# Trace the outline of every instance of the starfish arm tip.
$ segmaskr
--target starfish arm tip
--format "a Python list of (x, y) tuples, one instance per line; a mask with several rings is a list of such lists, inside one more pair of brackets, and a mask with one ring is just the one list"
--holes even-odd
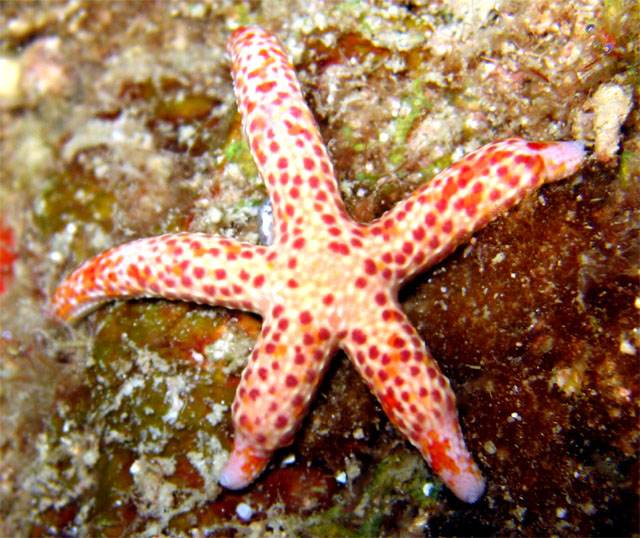
[(219, 478), (219, 483), (224, 487), (228, 489), (235, 490), (242, 489), (254, 481), (262, 472), (270, 460), (271, 453), (265, 453), (254, 448), (249, 441), (239, 434), (236, 434), (232, 452)]
[(550, 143), (539, 151), (545, 163), (549, 180), (552, 181), (563, 179), (577, 171), (581, 166), (585, 158), (585, 148), (583, 143), (578, 141), (561, 141), (563, 142)]
[(452, 492), (461, 500), (466, 503), (472, 504), (478, 501), (484, 493), (486, 488), (486, 482), (484, 478), (476, 468), (474, 468), (460, 474), (450, 481), (448, 485)]
[(81, 304), (71, 300), (64, 302), (60, 298), (55, 298), (48, 307), (47, 311), (47, 315), (52, 319), (61, 321), (65, 323), (72, 324), (80, 318), (92, 312), (104, 303), (104, 301), (91, 301), (87, 303)]
[(74, 279), (66, 278), (55, 291), (47, 308), (47, 314), (50, 318), (62, 321), (66, 323), (72, 323), (81, 317), (91, 312), (103, 304), (106, 300), (92, 297), (79, 287)]

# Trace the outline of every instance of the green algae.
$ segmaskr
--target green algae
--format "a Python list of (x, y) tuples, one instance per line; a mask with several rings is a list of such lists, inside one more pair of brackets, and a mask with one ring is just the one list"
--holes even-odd
[[(412, 453), (408, 447), (398, 447), (389, 451), (371, 473), (367, 473), (366, 484), (362, 485), (359, 495), (350, 499), (348, 504), (339, 503), (327, 510), (313, 515), (308, 521), (308, 527), (314, 536), (343, 536), (364, 537), (380, 535), (383, 528), (393, 528), (394, 524), (392, 518), (405, 510), (408, 502), (412, 508), (408, 511), (413, 514), (424, 512), (437, 505), (438, 499), (444, 488), (441, 482), (433, 478), (431, 473), (420, 456)], [(406, 517), (410, 514), (402, 514)]]
[(155, 106), (155, 114), (157, 118), (167, 121), (176, 122), (189, 122), (195, 120), (200, 120), (208, 117), (215, 104), (215, 100), (208, 96), (204, 95), (188, 95), (176, 99), (162, 100)]
[(243, 135), (240, 122), (237, 121), (233, 123), (225, 144), (222, 150), (228, 162), (239, 166), (243, 176), (252, 183), (258, 183), (262, 184), (262, 180), (259, 178), (258, 171), (247, 143)]
[(419, 510), (423, 510), (435, 501), (435, 496), (426, 496), (423, 492), (424, 485), (432, 482), (431, 474), (422, 460), (416, 455), (407, 455), (406, 451), (398, 448), (377, 465), (376, 471), (372, 480), (365, 490), (364, 495), (368, 497), (371, 503), (368, 508), (359, 532), (361, 536), (371, 536), (379, 533), (383, 519), (391, 515), (391, 510), (393, 503), (397, 503), (403, 498), (407, 500), (411, 499)]
[(408, 108), (407, 113), (396, 119), (394, 137), (395, 147), (391, 149), (389, 157), (390, 163), (396, 167), (400, 167), (406, 158), (406, 148), (404, 147), (407, 137), (417, 118), (429, 110), (429, 104), (424, 94), (421, 81), (417, 78), (411, 85), (411, 93), (406, 97), (402, 99), (402, 104)]
[(49, 179), (35, 201), (35, 211), (36, 221), (40, 231), (45, 237), (49, 237), (55, 233), (62, 231), (67, 224), (81, 222), (94, 222), (107, 230), (112, 224), (112, 212), (115, 196), (105, 183), (97, 179), (92, 173), (77, 163), (63, 172)]
[(447, 168), (453, 164), (453, 160), (451, 156), (447, 155), (435, 161), (428, 166), (420, 169), (420, 174), (424, 177), (433, 177), (437, 173)]
[[(189, 506), (206, 491), (210, 494), (217, 486), (210, 476), (225, 458), (223, 446), (229, 447), (229, 405), (234, 396), (237, 379), (222, 372), (224, 362), (210, 362), (204, 355), (205, 348), (223, 334), (226, 326), (244, 314), (181, 303), (168, 303), (164, 301), (132, 301), (109, 308), (100, 313), (86, 376), (91, 397), (86, 412), (92, 417), (91, 422), (99, 425), (103, 446), (96, 465), (98, 480), (95, 487), (95, 503), (89, 519), (93, 533), (121, 532), (123, 519), (131, 518), (141, 524), (141, 517), (162, 520), (163, 514), (182, 510), (181, 505)], [(166, 487), (183, 493), (179, 497), (162, 498), (156, 510), (148, 497), (160, 475)], [(238, 330), (256, 331), (253, 322), (241, 323)], [(131, 502), (124, 505), (117, 500), (129, 497)], [(228, 411), (222, 414), (216, 408)]]
[(618, 176), (620, 180), (622, 189), (626, 191), (630, 191), (635, 188), (637, 188), (637, 183), (639, 179), (638, 171), (640, 170), (640, 156), (628, 150), (626, 150), (621, 153), (620, 160), (619, 171)]

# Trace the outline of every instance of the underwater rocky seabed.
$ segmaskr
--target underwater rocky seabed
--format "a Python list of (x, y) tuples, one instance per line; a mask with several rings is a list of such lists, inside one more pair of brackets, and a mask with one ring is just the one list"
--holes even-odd
[[(635, 2), (474, 2), (474, 11), (448, 2), (254, 2), (96, 3), (81, 0), (64, 2), (0, 3), (0, 434), (0, 535), (299, 535), (303, 536), (556, 535), (638, 535), (639, 469), (638, 465), (640, 149), (638, 7)], [(476, 505), (461, 504), (433, 475), (416, 450), (400, 438), (343, 354), (336, 356), (294, 444), (278, 453), (262, 478), (241, 493), (220, 490), (216, 479), (231, 444), (230, 407), (241, 370), (261, 325), (258, 317), (235, 311), (170, 301), (123, 301), (107, 305), (71, 328), (47, 317), (47, 300), (64, 275), (95, 253), (138, 237), (184, 230), (216, 233), (256, 242), (258, 208), (266, 196), (242, 138), (223, 46), (232, 28), (254, 22), (278, 34), (293, 55), (308, 100), (328, 144), (348, 210), (355, 219), (369, 222), (466, 152), (492, 140), (518, 135), (533, 139), (581, 139), (592, 155), (579, 174), (550, 186), (474, 236), (447, 259), (402, 289), (403, 306), (455, 388), (466, 442), (489, 480), (487, 492)]]

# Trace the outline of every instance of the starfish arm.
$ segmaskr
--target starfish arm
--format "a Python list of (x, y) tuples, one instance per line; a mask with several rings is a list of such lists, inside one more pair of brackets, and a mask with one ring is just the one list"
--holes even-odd
[(160, 297), (233, 307), (252, 311), (261, 312), (265, 304), (263, 288), (268, 284), (269, 270), (265, 257), (267, 249), (221, 237), (195, 233), (179, 233), (137, 240), (111, 249), (89, 260), (69, 275), (56, 290), (52, 300), (52, 311), (58, 318), (69, 320), (77, 318), (107, 301), (119, 298), (146, 297)]
[(343, 347), (371, 390), (377, 397), (390, 420), (413, 445), (417, 447), (431, 467), (454, 493), (458, 498), (471, 504), (479, 499), (485, 488), (485, 481), (468, 451), (463, 438), (459, 423), (455, 397), (447, 378), (443, 375), (422, 341), (394, 299), (387, 295), (383, 298), (379, 293), (375, 301), (381, 306), (379, 314), (372, 319), (371, 315), (350, 322), (351, 329), (343, 342)]
[(429, 182), (368, 227), (372, 234), (378, 238), (379, 257), (399, 281), (404, 281), (442, 259), (476, 230), (517, 203), (544, 183), (563, 179), (578, 170), (584, 159), (584, 148), (580, 142), (530, 142), (514, 138), (489, 144), (472, 153), (439, 174)]
[(257, 27), (242, 27), (233, 33), (227, 44), (232, 63), (232, 71), (237, 99), (245, 134), (262, 178), (268, 190), (274, 213), (274, 227), (281, 242), (286, 242), (286, 233), (292, 234), (291, 224), (299, 228), (303, 222), (308, 226), (324, 227), (321, 218), (348, 218), (344, 210), (331, 163), (314, 119), (303, 98), (293, 66), (285, 50), (276, 37)]
[(240, 489), (255, 480), (263, 471), (275, 450), (291, 443), (306, 413), (329, 362), (336, 349), (337, 337), (325, 329), (316, 329), (309, 311), (301, 313), (276, 305), (264, 319), (261, 333), (238, 387), (232, 410), (235, 434), (232, 452), (220, 478), (220, 484), (231, 489)]

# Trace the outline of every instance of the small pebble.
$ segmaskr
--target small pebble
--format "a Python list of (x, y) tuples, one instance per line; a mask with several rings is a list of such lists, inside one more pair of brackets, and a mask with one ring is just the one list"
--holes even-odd
[(261, 245), (268, 246), (272, 244), (274, 239), (273, 228), (273, 212), (271, 204), (268, 198), (261, 205), (259, 209), (258, 219), (259, 231), (259, 241)]
[(244, 521), (248, 521), (252, 517), (254, 512), (252, 508), (248, 504), (244, 503), (239, 503), (236, 507), (236, 513), (240, 519)]

